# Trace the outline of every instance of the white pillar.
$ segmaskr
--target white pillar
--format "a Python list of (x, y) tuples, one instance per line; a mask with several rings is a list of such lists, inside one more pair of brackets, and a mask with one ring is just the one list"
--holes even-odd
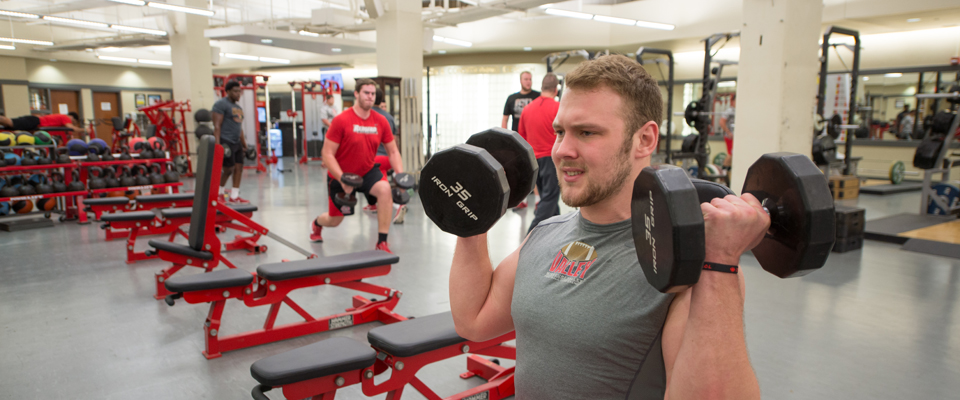
[[(173, 100), (178, 101), (189, 100), (193, 112), (202, 108), (209, 110), (217, 100), (213, 88), (211, 49), (208, 39), (204, 37), (204, 31), (208, 26), (208, 17), (176, 12), (168, 12), (168, 17), (172, 27), (172, 31), (168, 33), (170, 37), (172, 67), (171, 71), (173, 84)], [(181, 0), (182, 5), (199, 8), (208, 8), (209, 2), (202, 0)], [(192, 154), (195, 154), (197, 145), (195, 135), (188, 133), (187, 138)], [(193, 131), (195, 125), (192, 112), (186, 116), (186, 125), (189, 132)]]
[(792, 152), (810, 156), (813, 136), (813, 116), (816, 105), (818, 62), (818, 41), (821, 31), (822, 2), (818, 0), (794, 0), (790, 1), (744, 0), (737, 92), (736, 122), (731, 187), (738, 192), (742, 187), (747, 170), (762, 154), (773, 152)]
[(379, 76), (402, 78), (401, 91), (401, 112), (399, 124), (401, 132), (401, 152), (404, 159), (404, 171), (415, 172), (422, 166), (422, 155), (421, 111), (421, 84), (423, 77), (423, 28), (421, 20), (421, 2), (412, 0), (383, 0), (384, 14), (376, 19), (377, 35), (377, 64)]

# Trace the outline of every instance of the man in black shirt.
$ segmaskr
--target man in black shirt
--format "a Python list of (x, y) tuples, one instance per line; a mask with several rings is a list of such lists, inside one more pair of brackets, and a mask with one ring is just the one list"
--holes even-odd
[(532, 74), (527, 71), (520, 73), (521, 91), (513, 94), (509, 96), (504, 107), (503, 116), (501, 127), (506, 129), (509, 116), (513, 116), (511, 131), (517, 131), (520, 118), (524, 107), (531, 102), (540, 96), (540, 92), (532, 90)]

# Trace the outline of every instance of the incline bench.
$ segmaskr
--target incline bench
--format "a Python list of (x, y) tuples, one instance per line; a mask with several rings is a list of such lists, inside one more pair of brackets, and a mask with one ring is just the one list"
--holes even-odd
[[(124, 237), (127, 239), (126, 252), (126, 262), (130, 264), (140, 260), (156, 258), (155, 254), (148, 255), (146, 251), (138, 252), (134, 251), (136, 239), (141, 236), (169, 234), (168, 242), (172, 242), (178, 234), (187, 239), (187, 234), (180, 228), (190, 222), (192, 208), (165, 208), (160, 210), (126, 212), (101, 215), (101, 219), (104, 223), (100, 227), (106, 231), (107, 240)], [(265, 252), (268, 246), (257, 244), (260, 235), (250, 228), (234, 223), (231, 217), (218, 212), (215, 219), (217, 233), (221, 232), (228, 227), (253, 235), (244, 237), (237, 235), (233, 241), (223, 244), (223, 251), (230, 251), (240, 249), (246, 249), (251, 254)], [(249, 204), (229, 206), (246, 217), (251, 217), (253, 212), (257, 211), (257, 206)]]
[[(310, 334), (376, 321), (388, 324), (406, 319), (392, 312), (401, 296), (401, 291), (364, 282), (361, 279), (389, 274), (392, 264), (399, 262), (399, 257), (384, 251), (372, 250), (362, 252), (296, 261), (259, 265), (256, 274), (237, 269), (230, 269), (170, 278), (165, 283), (167, 290), (173, 294), (166, 296), (166, 303), (174, 306), (175, 300), (182, 297), (187, 303), (212, 303), (204, 325), (205, 349), (203, 353), (207, 359), (220, 357), (222, 352), (229, 351)], [(353, 305), (344, 312), (321, 318), (313, 317), (288, 297), (288, 293), (296, 289), (326, 285), (332, 285), (386, 297), (382, 300), (370, 299), (357, 295), (352, 297)], [(241, 300), (246, 307), (271, 306), (262, 329), (223, 337), (219, 331), (222, 313), (227, 300), (233, 298)], [(281, 304), (286, 304), (305, 320), (275, 327)]]
[[(337, 390), (345, 386), (360, 383), (365, 396), (374, 396), (387, 393), (386, 399), (399, 400), (405, 385), (409, 384), (429, 400), (441, 400), (438, 395), (415, 376), (420, 369), (429, 364), (464, 354), (470, 354), (467, 359), (467, 372), (460, 375), (463, 379), (478, 376), (488, 381), (472, 389), (445, 398), (498, 400), (514, 395), (513, 375), (515, 367), (505, 368), (500, 366), (496, 360), (490, 361), (478, 355), (483, 355), (516, 360), (516, 347), (503, 343), (515, 338), (513, 331), (488, 341), (476, 342), (466, 340), (457, 335), (450, 311), (372, 329), (368, 333), (369, 346), (348, 338), (333, 338), (259, 360), (251, 366), (251, 374), (260, 384), (252, 390), (252, 397), (257, 400), (269, 400), (264, 393), (275, 388), (281, 388), (286, 399), (333, 399)], [(390, 378), (380, 384), (374, 383), (374, 377), (388, 368), (392, 369)]]
[(132, 201), (126, 197), (111, 197), (83, 199), (84, 211), (94, 213), (95, 219), (100, 220), (104, 213), (135, 211), (144, 211), (159, 208), (191, 207), (194, 199), (194, 193), (175, 193), (171, 194), (166, 194), (144, 195), (138, 196)]

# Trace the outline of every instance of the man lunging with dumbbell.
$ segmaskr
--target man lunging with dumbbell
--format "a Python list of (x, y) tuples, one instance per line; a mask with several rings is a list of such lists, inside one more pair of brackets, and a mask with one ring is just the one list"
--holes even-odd
[[(639, 64), (622, 56), (611, 55), (584, 62), (565, 77), (567, 87), (554, 125), (557, 136), (551, 155), (558, 172), (562, 200), (580, 211), (548, 219), (532, 230), (521, 245), (494, 269), (488, 254), (486, 233), (458, 238), (449, 283), (452, 311), (458, 334), (470, 340), (481, 341), (515, 330), (517, 337), (516, 393), (519, 399), (587, 398), (759, 399), (759, 386), (748, 357), (743, 326), (744, 283), (741, 273), (704, 271), (696, 284), (677, 293), (661, 293), (647, 283), (636, 254), (631, 227), (632, 180), (650, 163), (650, 156), (656, 151), (663, 104), (657, 83)], [(771, 221), (755, 197), (749, 195), (727, 196), (702, 205), (707, 262), (736, 272), (740, 255), (760, 242)], [(446, 179), (444, 190), (465, 192)], [(423, 183), (432, 178), (424, 167)]]
[(376, 249), (390, 251), (387, 242), (393, 207), (392, 193), (389, 183), (382, 179), (382, 173), (378, 168), (374, 168), (374, 160), (378, 146), (383, 143), (396, 174), (402, 173), (402, 160), (388, 122), (382, 115), (371, 111), (375, 98), (377, 84), (371, 79), (357, 79), (355, 92), (356, 102), (353, 106), (334, 117), (325, 139), (322, 154), (328, 173), (329, 210), (316, 218), (311, 225), (310, 241), (322, 242), (321, 227), (336, 227), (341, 223), (345, 215), (352, 215), (356, 206), (356, 191), (370, 194), (377, 198), (379, 236)]

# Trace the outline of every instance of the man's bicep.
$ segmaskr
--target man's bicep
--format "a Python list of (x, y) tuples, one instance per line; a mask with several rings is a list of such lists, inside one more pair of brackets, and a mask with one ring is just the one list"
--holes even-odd
[(666, 381), (666, 387), (669, 387), (670, 380), (683, 337), (689, 313), (691, 289), (686, 289), (675, 296), (669, 308), (662, 332), (661, 349), (664, 362)]
[(494, 271), (489, 295), (482, 311), (481, 321), (488, 327), (489, 337), (498, 336), (514, 330), (511, 308), (516, 273), (521, 246), (499, 263)]
[(223, 114), (216, 111), (213, 111), (211, 114), (214, 126), (219, 128), (222, 124), (224, 118)]

